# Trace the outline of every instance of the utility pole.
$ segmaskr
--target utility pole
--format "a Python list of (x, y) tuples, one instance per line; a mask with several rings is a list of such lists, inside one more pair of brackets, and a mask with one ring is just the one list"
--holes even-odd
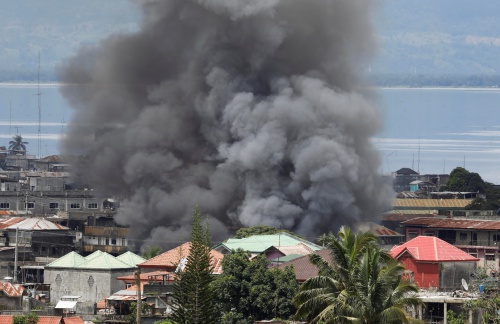
[(18, 248), (19, 230), (17, 226), (16, 228), (16, 236), (15, 253), (14, 267), (13, 280), (14, 283), (17, 283), (17, 272), (18, 254)]
[(140, 324), (141, 323), (142, 303), (141, 284), (140, 273), (140, 269), (138, 269), (134, 274), (135, 276), (137, 288), (137, 294), (136, 313), (136, 324)]

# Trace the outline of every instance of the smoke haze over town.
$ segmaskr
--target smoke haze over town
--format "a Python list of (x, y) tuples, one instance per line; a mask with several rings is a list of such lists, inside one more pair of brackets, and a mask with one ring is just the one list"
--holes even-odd
[(376, 96), (368, 91), (362, 76), (376, 48), (370, 18), (373, 8), (365, 1), (241, 0), (181, 0), (139, 2), (144, 17), (140, 29), (134, 33), (112, 35), (97, 45), (81, 48), (78, 54), (61, 65), (59, 75), (66, 86), (61, 90), (75, 112), (64, 143), (64, 154), (85, 156), (76, 172), (99, 191), (113, 193), (122, 200), (116, 219), (120, 224), (130, 226), (135, 236), (149, 240), (177, 243), (188, 238), (193, 207), (199, 205), (203, 213), (210, 215), (210, 227), (214, 238), (223, 237), (235, 227), (261, 225), (283, 227), (311, 237), (335, 230), (341, 225), (374, 219), (389, 203), (388, 187), (382, 185), (378, 175), (379, 157), (369, 140), (380, 128), (381, 117), (376, 106)]

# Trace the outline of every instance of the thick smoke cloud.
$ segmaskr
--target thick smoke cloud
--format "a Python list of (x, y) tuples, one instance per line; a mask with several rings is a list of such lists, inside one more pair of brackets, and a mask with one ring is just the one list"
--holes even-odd
[(141, 2), (144, 16), (140, 31), (131, 35), (114, 35), (95, 47), (85, 48), (61, 67), (60, 76), (67, 85), (61, 90), (76, 112), (64, 145), (66, 154), (86, 156), (78, 170), (95, 188), (121, 196), (122, 204), (116, 220), (130, 226), (138, 237), (175, 243), (187, 239), (193, 206), (199, 205), (203, 212), (212, 216), (210, 223), (214, 238), (224, 238), (228, 231), (238, 226), (269, 225), (286, 228), (311, 236), (337, 229), (340, 225), (373, 219), (388, 203), (387, 189), (377, 175), (379, 160), (369, 138), (380, 128), (380, 117), (371, 94), (366, 91), (361, 76), (374, 49), (374, 39), (369, 21), (371, 8), (366, 1), (346, 0), (151, 0)]

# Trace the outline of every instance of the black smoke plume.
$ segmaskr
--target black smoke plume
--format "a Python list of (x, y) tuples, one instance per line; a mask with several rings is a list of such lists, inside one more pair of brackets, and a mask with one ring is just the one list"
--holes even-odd
[(74, 109), (74, 116), (64, 143), (66, 154), (85, 156), (85, 162), (78, 169), (95, 188), (122, 198), (122, 204), (116, 219), (122, 224), (130, 225), (137, 237), (170, 242), (177, 242), (188, 237), (193, 207), (198, 204), (202, 211), (212, 216), (211, 229), (216, 239), (224, 238), (228, 230), (241, 226), (268, 225), (289, 229), (310, 237), (336, 229), (341, 225), (373, 219), (388, 203), (387, 189), (377, 175), (379, 161), (370, 139), (379, 129), (381, 120), (371, 93), (366, 91), (362, 75), (374, 50), (374, 38), (370, 23), (370, 1), (344, 0), (150, 0), (141, 2), (143, 17), (140, 30), (134, 34), (110, 36), (97, 46), (82, 48), (79, 53), (61, 66), (60, 75), (64, 84), (63, 93)]

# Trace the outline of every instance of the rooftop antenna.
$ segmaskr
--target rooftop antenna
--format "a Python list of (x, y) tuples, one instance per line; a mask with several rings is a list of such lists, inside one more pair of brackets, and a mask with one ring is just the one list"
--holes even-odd
[(37, 155), (38, 153), (38, 158), (41, 158), (42, 143), (41, 142), (41, 96), (42, 94), (40, 90), (40, 51), (38, 54), (38, 74), (37, 91), (36, 95), (38, 96), (38, 130), (37, 134), (38, 136), (38, 150)]
[(12, 122), (12, 113), (11, 104), (11, 100), (10, 98), (9, 105), (9, 136), (13, 134), (11, 134)]
[(418, 150), (417, 165), (417, 173), (420, 174), (419, 166), (420, 164), (420, 138), (419, 136)]

